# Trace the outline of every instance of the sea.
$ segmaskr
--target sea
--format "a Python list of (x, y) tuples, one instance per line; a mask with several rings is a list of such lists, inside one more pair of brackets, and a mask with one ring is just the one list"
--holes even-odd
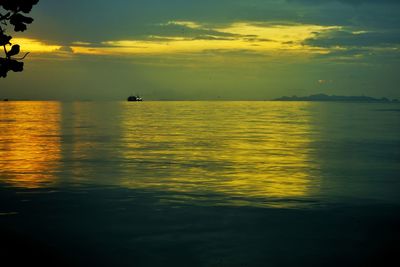
[(400, 104), (392, 103), (288, 102), (270, 101), (174, 101), (114, 102), (60, 102), (10, 101), (0, 103), (0, 256), (7, 266), (38, 264), (42, 266), (205, 266), (386, 266), (390, 260), (396, 260), (400, 242)]

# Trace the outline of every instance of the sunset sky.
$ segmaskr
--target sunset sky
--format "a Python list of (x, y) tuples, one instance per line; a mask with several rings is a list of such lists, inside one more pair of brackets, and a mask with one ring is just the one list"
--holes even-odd
[(146, 99), (191, 100), (222, 99), (233, 100), (263, 100), (286, 95), (305, 95), (318, 93), (399, 98), (400, 66), (400, 2), (396, 0), (244, 0), (122, 0), (108, 1), (79, 0), (61, 1), (41, 0), (31, 14), (35, 20), (26, 32), (17, 35), (13, 42), (21, 44), (23, 50), (32, 52), (25, 61), (25, 71), (21, 73), (10, 73), (8, 78), (0, 80), (0, 96), (17, 99), (98, 100), (122, 100), (132, 93), (138, 93)]

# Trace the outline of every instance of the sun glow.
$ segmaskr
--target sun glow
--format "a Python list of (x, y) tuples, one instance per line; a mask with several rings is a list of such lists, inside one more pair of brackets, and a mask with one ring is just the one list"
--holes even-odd
[(15, 38), (13, 39), (12, 40), (13, 44), (18, 44), (21, 46), (22, 52), (46, 53), (50, 53), (58, 51), (63, 47), (59, 45), (54, 45), (46, 44), (46, 43), (35, 39), (23, 38)]

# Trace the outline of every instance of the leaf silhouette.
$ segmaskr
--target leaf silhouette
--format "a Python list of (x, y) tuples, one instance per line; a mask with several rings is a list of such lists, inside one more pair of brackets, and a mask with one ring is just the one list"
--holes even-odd
[(0, 5), (6, 10), (15, 12), (20, 11), (24, 12), (25, 13), (29, 13), (31, 10), (33, 6), (37, 4), (39, 0), (0, 0)]
[(20, 46), (18, 45), (13, 45), (10, 51), (7, 52), (7, 57), (11, 57), (16, 55), (20, 53)]
[(10, 40), (13, 38), (10, 36), (6, 35), (1, 32), (0, 33), (0, 46), (4, 46), (10, 44)]
[(26, 55), (24, 57), (17, 59), (13, 59), (12, 57), (19, 54), (21, 50), (19, 44), (13, 45), (8, 51), (8, 47), (12, 44), (10, 42), (13, 37), (5, 34), (7, 28), (3, 30), (3, 26), (7, 27), (10, 23), (14, 27), (14, 31), (18, 32), (22, 32), (27, 29), (27, 25), (33, 23), (33, 18), (23, 15), (22, 13), (26, 14), (30, 12), (33, 6), (37, 4), (40, 0), (0, 0), (0, 8), (7, 11), (4, 15), (2, 11), (0, 14), (0, 47), (2, 46), (6, 57), (0, 57), (0, 78), (6, 78), (9, 71), (19, 72), (23, 71), (24, 63), (20, 61), (23, 60)]
[(18, 13), (14, 14), (10, 17), (10, 23), (15, 26), (14, 29), (17, 32), (21, 32), (26, 30), (27, 28), (26, 24), (30, 24), (33, 22), (33, 18), (28, 17)]
[(18, 72), (22, 72), (23, 71), (24, 63), (22, 62), (16, 61), (18, 60), (0, 58), (0, 77), (5, 78), (7, 77), (7, 73), (10, 71)]
[(14, 71), (15, 72), (22, 72), (23, 70), (24, 63), (22, 62), (20, 62), (16, 60), (9, 60), (9, 66), (10, 70)]

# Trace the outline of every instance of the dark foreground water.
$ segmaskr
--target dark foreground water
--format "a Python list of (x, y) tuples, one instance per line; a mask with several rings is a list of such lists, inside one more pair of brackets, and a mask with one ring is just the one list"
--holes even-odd
[(400, 247), (400, 104), (386, 104), (278, 102), (146, 102), (140, 103), (94, 102), (61, 103), (55, 102), (0, 102), (0, 256), (5, 266), (30, 265), (37, 262), (47, 266), (386, 266), (390, 260), (398, 260), (396, 254)]

